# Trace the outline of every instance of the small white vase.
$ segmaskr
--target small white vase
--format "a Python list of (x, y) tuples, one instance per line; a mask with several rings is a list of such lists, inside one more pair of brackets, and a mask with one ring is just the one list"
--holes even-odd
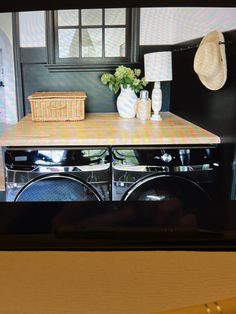
[(134, 91), (129, 87), (125, 88), (124, 89), (121, 85), (121, 90), (120, 94), (117, 99), (117, 109), (120, 116), (120, 117), (125, 118), (134, 118), (136, 114), (137, 102), (138, 98)]

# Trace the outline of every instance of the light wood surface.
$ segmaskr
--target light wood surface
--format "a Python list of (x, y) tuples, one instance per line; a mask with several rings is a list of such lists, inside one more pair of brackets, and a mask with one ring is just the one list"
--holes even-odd
[(209, 144), (220, 143), (219, 137), (169, 112), (161, 113), (163, 121), (153, 121), (149, 120), (144, 122), (137, 119), (125, 119), (121, 118), (115, 113), (100, 113), (86, 114), (85, 120), (73, 122), (32, 122), (30, 114), (24, 118), (13, 128), (8, 131), (0, 140), (0, 146), (38, 146), (91, 145), (157, 145), (180, 144)]
[(236, 253), (209, 252), (0, 252), (0, 313), (19, 314), (25, 313), (40, 314), (74, 314), (153, 314), (161, 311), (230, 298), (236, 296)]

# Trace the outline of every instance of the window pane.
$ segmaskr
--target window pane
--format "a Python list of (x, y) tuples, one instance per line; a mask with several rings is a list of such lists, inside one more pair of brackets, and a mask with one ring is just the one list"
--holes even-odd
[(102, 57), (102, 29), (93, 28), (91, 29), (82, 29), (82, 57)]
[(92, 25), (102, 25), (102, 9), (85, 9), (81, 11), (82, 15), (82, 24), (83, 26)]
[(105, 57), (125, 57), (126, 44), (125, 43), (125, 28), (106, 28), (105, 31)]
[(59, 46), (59, 58), (66, 58), (79, 57), (79, 34), (78, 29), (60, 29), (58, 30)]
[(126, 9), (105, 9), (105, 25), (125, 25), (126, 23)]
[(79, 17), (78, 10), (58, 10), (58, 26), (78, 26), (79, 24)]
[(20, 47), (46, 47), (46, 43), (45, 16), (45, 12), (43, 11), (38, 11), (34, 12), (19, 12), (19, 21), (20, 43)]

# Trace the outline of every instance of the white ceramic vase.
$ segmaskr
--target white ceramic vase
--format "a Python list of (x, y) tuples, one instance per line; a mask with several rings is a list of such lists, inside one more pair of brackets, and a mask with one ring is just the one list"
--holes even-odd
[(134, 91), (129, 87), (125, 88), (124, 89), (121, 85), (121, 90), (120, 94), (117, 99), (117, 109), (120, 116), (120, 117), (125, 118), (134, 118), (136, 114), (137, 102), (138, 98)]

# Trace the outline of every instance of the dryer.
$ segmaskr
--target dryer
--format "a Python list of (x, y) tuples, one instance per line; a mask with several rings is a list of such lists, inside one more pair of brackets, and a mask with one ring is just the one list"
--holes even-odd
[(12, 148), (5, 151), (6, 196), (6, 201), (22, 202), (47, 201), (95, 201), (110, 200), (110, 161), (108, 148), (100, 147), (96, 148), (48, 148), (47, 147), (38, 149), (32, 148), (22, 149)]
[[(217, 195), (217, 190), (219, 186), (218, 178), (219, 170), (219, 160), (217, 148), (213, 146), (203, 147), (173, 147), (170, 146), (166, 147), (135, 147), (131, 149), (124, 147), (112, 148), (112, 179), (112, 196), (113, 200), (120, 200), (124, 201), (131, 200), (141, 200), (143, 201), (162, 200), (164, 196), (157, 192), (156, 187), (160, 185), (160, 188), (166, 181), (169, 188), (165, 187), (167, 195), (172, 189), (171, 185), (176, 191), (179, 186), (186, 192), (187, 190), (196, 189), (209, 199), (214, 199)], [(149, 191), (149, 187), (155, 190)]]
[[(220, 166), (217, 147), (211, 146), (189, 146), (173, 147), (169, 146), (167, 147), (137, 147), (130, 149), (125, 147), (113, 148), (112, 153), (113, 157), (112, 166), (112, 200), (119, 201), (129, 202), (133, 207), (133, 202), (137, 202), (136, 209), (136, 218), (146, 225), (160, 226), (164, 227), (171, 226), (180, 226), (197, 227), (205, 225), (212, 225), (216, 222), (218, 213), (213, 208), (211, 201), (218, 201), (220, 188), (219, 171)], [(147, 201), (153, 203), (148, 205)]]

